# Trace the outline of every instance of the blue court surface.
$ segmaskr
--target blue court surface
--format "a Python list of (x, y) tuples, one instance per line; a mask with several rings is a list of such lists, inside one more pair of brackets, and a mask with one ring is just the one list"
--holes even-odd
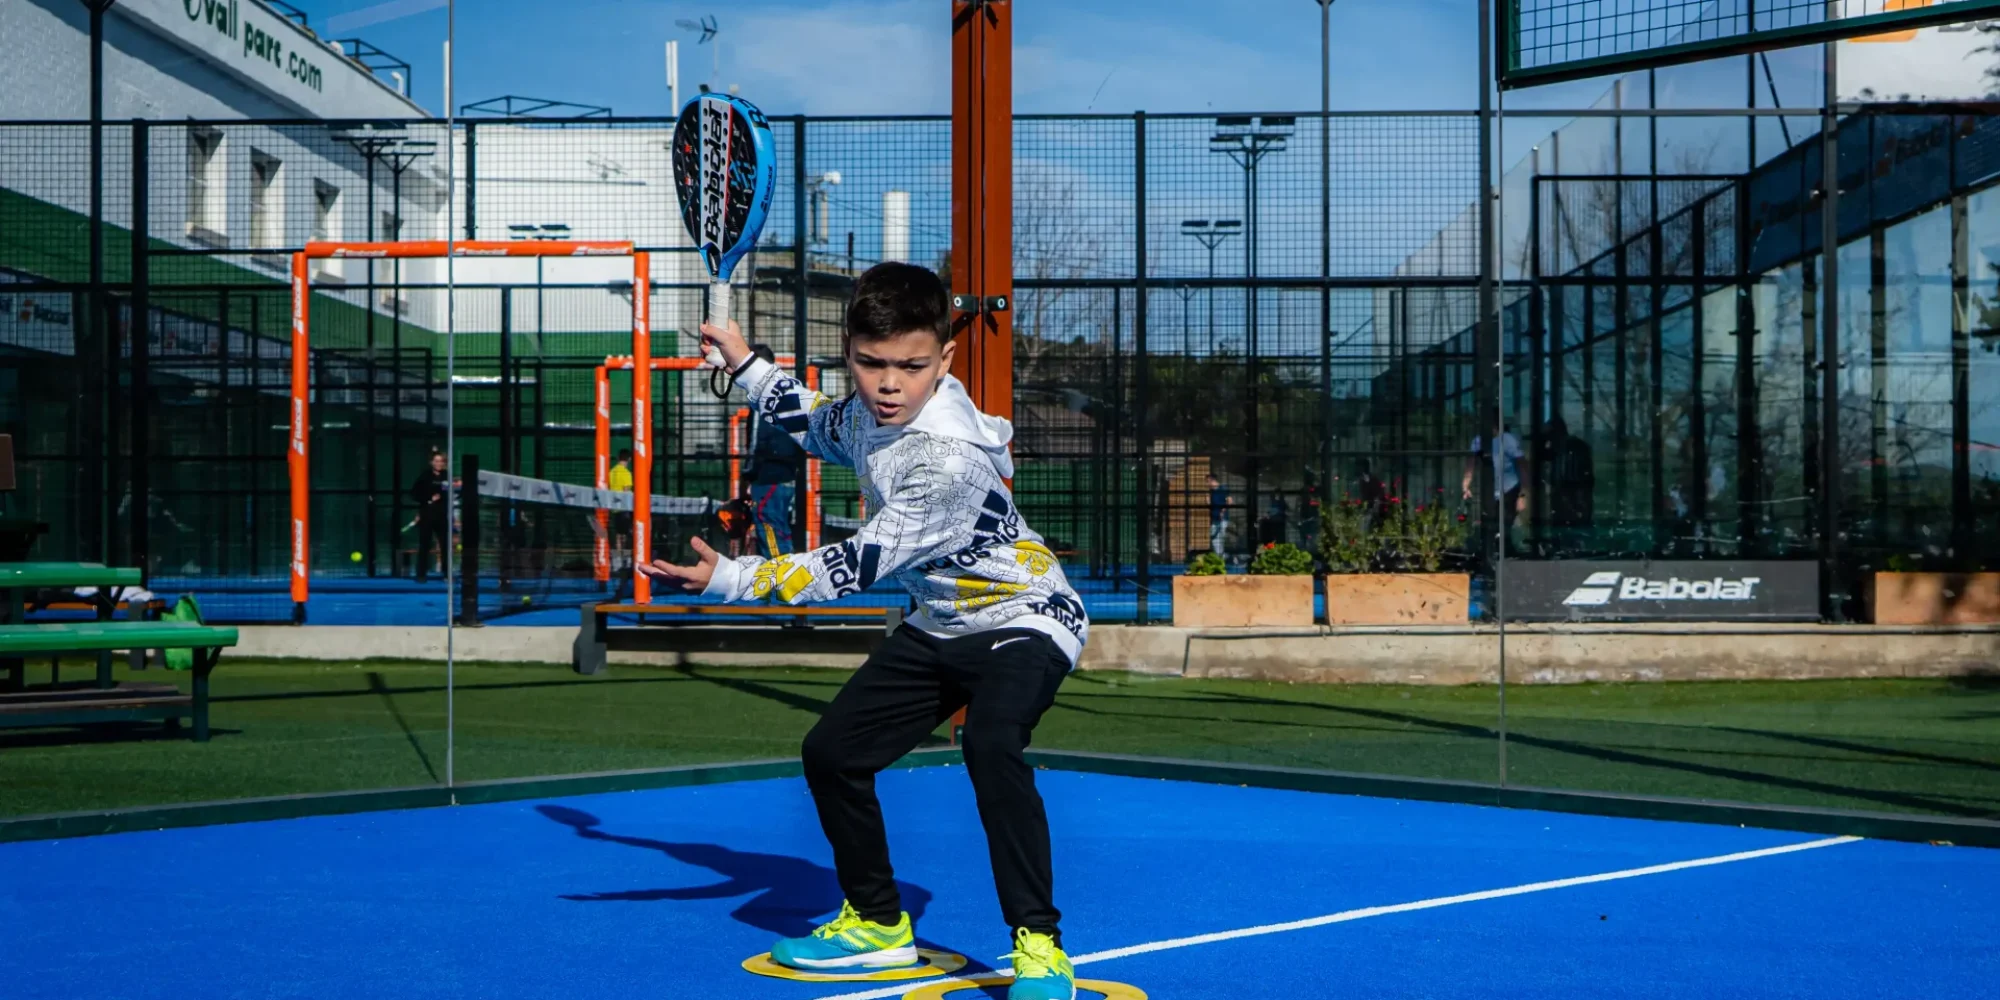
[[(1082, 977), (1134, 985), (1153, 998), (1422, 997), (1993, 997), (2000, 988), (2000, 852), (1789, 833), (1044, 771), (1067, 944)], [(325, 817), (0, 845), (0, 994), (10, 998), (716, 998), (902, 997), (925, 983), (804, 984), (751, 976), (738, 967), (777, 935), (801, 933), (840, 902), (804, 784), (791, 779), (452, 808)], [(886, 773), (880, 783), (908, 908), (919, 916), (920, 943), (987, 961), (1007, 950), (972, 798), (962, 767)], [(971, 987), (950, 996), (1001, 995)]]
[[(307, 607), (307, 623), (323, 625), (442, 626), (458, 612), (458, 599), (438, 577), (420, 585), (408, 578), (329, 576), (314, 579)], [(267, 577), (226, 580), (161, 576), (150, 581), (154, 592), (170, 599), (184, 593), (197, 597), (207, 622), (233, 624), (290, 622), (292, 613), (288, 578)], [(610, 599), (630, 600), (629, 589), (615, 595), (583, 581), (567, 581), (547, 592), (532, 582), (517, 583), (512, 589), (503, 589), (496, 578), (483, 578), (478, 603), (484, 625), (575, 627), (580, 605)], [(1073, 567), (1069, 580), (1095, 623), (1132, 622), (1138, 618), (1141, 583), (1134, 566), (1124, 566), (1111, 576), (1088, 576), (1081, 567)], [(1181, 571), (1178, 566), (1155, 566), (1146, 583), (1148, 621), (1166, 621), (1172, 618), (1172, 577)], [(888, 580), (869, 591), (826, 603), (859, 607), (903, 606), (908, 595)], [(37, 612), (37, 620), (84, 620), (93, 616), (87, 611)], [(656, 603), (693, 603), (697, 599), (660, 592)], [(1476, 580), (1472, 616), (1480, 617), (1483, 594)], [(1324, 595), (1315, 595), (1315, 618), (1324, 618)]]

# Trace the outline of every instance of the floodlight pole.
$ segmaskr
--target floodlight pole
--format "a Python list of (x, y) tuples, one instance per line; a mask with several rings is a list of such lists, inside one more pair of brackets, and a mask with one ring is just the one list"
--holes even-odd
[[(1249, 457), (1246, 469), (1246, 520), (1254, 530), (1258, 499), (1260, 433), (1257, 362), (1258, 348), (1256, 330), (1257, 314), (1256, 261), (1257, 232), (1256, 173), (1258, 164), (1265, 155), (1286, 149), (1286, 133), (1261, 132), (1256, 129), (1292, 125), (1291, 119), (1275, 120), (1267, 117), (1244, 123), (1242, 132), (1217, 132), (1211, 139), (1211, 150), (1222, 152), (1245, 170), (1244, 219), (1245, 247), (1246, 334), (1247, 430), (1249, 442)], [(1218, 118), (1217, 126), (1232, 127), (1232, 123)]]
[(1321, 131), (1321, 272), (1319, 335), (1321, 350), (1321, 483), (1331, 483), (1334, 446), (1333, 439), (1331, 295), (1330, 142), (1330, 10), (1336, 0), (1316, 0), (1321, 10), (1322, 44), (1321, 75), (1322, 88)]
[[(105, 381), (93, 405), (97, 415), (98, 444), (97, 481), (94, 489), (85, 488), (98, 497), (94, 520), (98, 556), (106, 563), (114, 561), (111, 552), (111, 465), (115, 451), (112, 442), (110, 407), (116, 398), (114, 368), (118, 354), (110, 342), (104, 284), (103, 183), (103, 74), (104, 16), (117, 0), (83, 0), (89, 15), (90, 50), (89, 117), (90, 165), (89, 169), (88, 300), (85, 323), (79, 326), (89, 329), (93, 346), (102, 351), (99, 375)], [(136, 523), (147, 516), (148, 497), (135, 494), (131, 513)], [(135, 461), (140, 441), (133, 441)]]
[(1208, 251), (1208, 278), (1211, 284), (1207, 290), (1208, 310), (1207, 324), (1208, 328), (1208, 348), (1213, 353), (1215, 332), (1215, 314), (1213, 298), (1213, 282), (1215, 278), (1215, 252), (1220, 243), (1230, 237), (1239, 234), (1230, 221), (1215, 223), (1207, 220), (1183, 220), (1182, 232), (1197, 239)]

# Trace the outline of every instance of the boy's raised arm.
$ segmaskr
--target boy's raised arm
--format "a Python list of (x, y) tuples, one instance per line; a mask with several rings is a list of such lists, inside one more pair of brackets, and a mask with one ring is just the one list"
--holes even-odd
[(763, 419), (786, 433), (814, 457), (840, 465), (852, 466), (848, 443), (843, 440), (848, 402), (834, 400), (807, 386), (789, 373), (769, 362), (754, 357), (735, 375), (736, 383), (746, 391), (750, 405), (760, 413)]

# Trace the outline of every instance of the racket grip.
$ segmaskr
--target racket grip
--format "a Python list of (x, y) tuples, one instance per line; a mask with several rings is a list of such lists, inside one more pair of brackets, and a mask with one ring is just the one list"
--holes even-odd
[[(726, 329), (730, 320), (732, 301), (732, 288), (729, 282), (725, 280), (712, 282), (710, 286), (708, 323), (719, 328)], [(722, 369), (727, 367), (725, 360), (719, 350), (711, 348), (704, 356), (704, 361), (713, 368)]]

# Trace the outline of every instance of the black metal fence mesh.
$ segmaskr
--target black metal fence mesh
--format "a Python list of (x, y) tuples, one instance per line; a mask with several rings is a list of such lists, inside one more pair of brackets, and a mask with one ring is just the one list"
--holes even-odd
[[(1013, 142), (1017, 492), (1030, 521), (1065, 555), (1100, 620), (1135, 617), (1191, 553), (1216, 548), (1239, 559), (1270, 540), (1317, 547), (1320, 505), (1344, 497), (1402, 495), (1482, 516), (1468, 497), (1481, 402), (1501, 401), (1535, 482), (1507, 539), (1518, 555), (1824, 556), (1827, 491), (1839, 493), (1839, 555), (1847, 579), (1897, 558), (1964, 566), (1983, 561), (1982, 499), (1994, 495), (1986, 383), (2000, 166), (1994, 119), (1971, 114), (1856, 114), (1842, 122), (1837, 378), (1826, 380), (1817, 139), (1774, 146), (1742, 122), (1705, 131), (1752, 144), (1676, 160), (1643, 122), (1570, 127), (1502, 179), (1497, 264), (1506, 331), (1504, 365), (1479, 345), (1479, 120), (1472, 114), (1021, 116)], [(157, 580), (213, 593), (215, 618), (285, 619), (290, 252), (310, 240), (621, 239), (653, 252), (655, 354), (686, 357), (705, 294), (668, 179), (668, 121), (380, 123), (163, 123), (106, 125), (102, 168), (92, 173), (86, 124), (0, 126), (0, 425), (16, 436), (24, 483), (10, 510), (50, 523), (43, 550), (142, 561)], [(333, 593), (412, 575), (411, 485), (446, 439), (490, 469), (580, 484), (592, 481), (594, 367), (631, 349), (627, 260), (323, 260), (312, 263), (314, 577)], [(928, 117), (774, 121), (780, 181), (761, 244), (739, 267), (739, 316), (752, 338), (812, 366), (826, 391), (842, 393), (840, 316), (856, 274), (886, 258), (949, 268), (950, 121)], [(718, 496), (730, 490), (731, 415), (694, 372), (655, 375), (661, 422), (655, 491)], [(1552, 477), (1556, 421), (1592, 455), (1591, 512), (1580, 524)], [(859, 516), (851, 474), (826, 469), (823, 514)], [(613, 373), (613, 424), (629, 436), (629, 374)], [(105, 224), (93, 276), (89, 220), (94, 175)], [(1469, 528), (1457, 561), (1478, 566)]]

